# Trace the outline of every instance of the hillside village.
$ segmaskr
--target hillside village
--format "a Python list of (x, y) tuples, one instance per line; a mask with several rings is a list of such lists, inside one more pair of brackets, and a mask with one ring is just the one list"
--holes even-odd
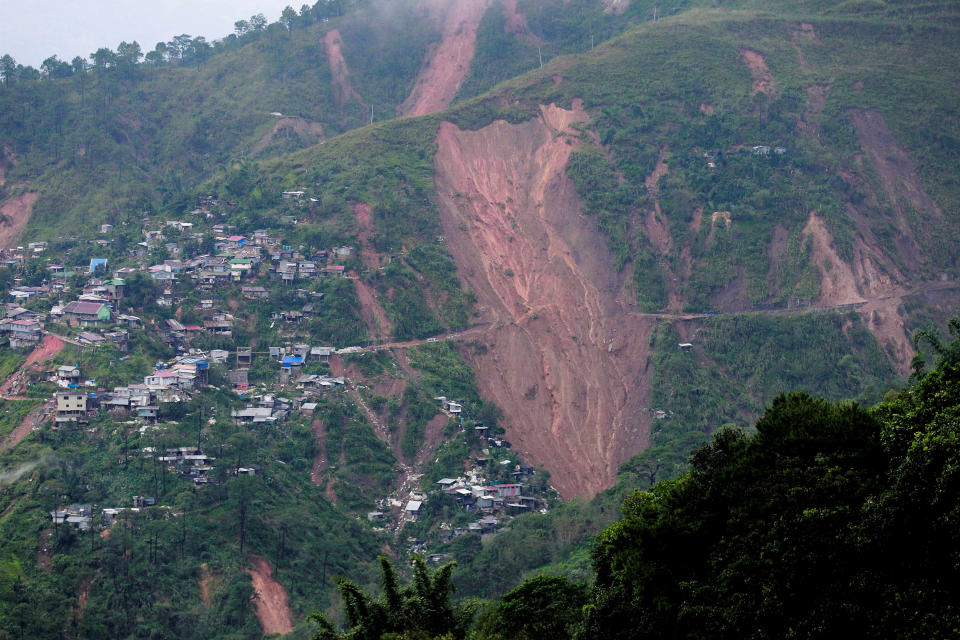
[[(123, 362), (135, 357), (146, 340), (158, 341), (176, 355), (152, 363), (149, 373), (107, 388), (76, 364), (56, 364), (57, 358), (45, 361), (46, 367), (14, 375), (4, 388), (5, 397), (37, 396), (46, 387), (51, 395), (30, 428), (98, 430), (117, 423), (142, 441), (161, 442), (166, 425), (184, 415), (184, 405), (203, 399), (203, 393), (228, 391), (236, 399), (229, 420), (266, 436), (289, 420), (319, 420), (318, 401), (327, 394), (357, 393), (357, 382), (345, 376), (344, 360), (376, 354), (384, 340), (345, 345), (306, 343), (315, 332), (308, 327), (332, 300), (322, 285), (331, 279), (357, 280), (363, 267), (351, 245), (308, 250), (283, 244), (278, 233), (259, 228), (246, 233), (215, 221), (218, 202), (212, 198), (203, 198), (192, 214), (197, 222), (143, 218), (142, 239), (123, 251), (114, 250), (119, 231), (107, 223), (100, 226), (96, 239), (84, 242), (55, 238), (0, 252), (0, 264), (11, 272), (10, 300), (1, 306), (0, 334), (10, 349), (23, 354), (45, 351), (48, 340), (74, 346), (87, 360)], [(449, 557), (430, 550), (468, 532), (486, 537), (499, 531), (515, 516), (547, 508), (547, 485), (528, 485), (536, 470), (508, 455), (511, 444), (470, 415), (471, 407), (461, 398), (435, 397), (433, 411), (470, 442), (477, 454), (463, 460), (463, 475), (426, 482), (422, 467), (407, 467), (404, 481), (357, 515), (377, 530), (397, 537), (409, 527), (416, 534), (406, 537), (407, 552), (427, 553), (434, 562)], [(201, 408), (196, 443), (171, 447), (152, 444), (125, 451), (117, 464), (126, 465), (135, 458), (163, 466), (162, 477), (181, 478), (200, 492), (230, 476), (257, 476), (260, 466), (225, 460), (203, 444), (204, 417)], [(51, 510), (51, 523), (85, 530), (110, 528), (123, 513), (155, 507), (174, 517), (179, 513), (153, 496), (130, 495), (128, 505), (70, 504)], [(275, 329), (276, 342), (237, 340), (236, 333), (248, 335), (253, 315)], [(95, 255), (81, 264), (69, 264), (71, 253)], [(283, 199), (303, 200), (304, 191), (283, 192)], [(412, 344), (435, 344), (439, 339), (432, 336)], [(53, 249), (70, 245), (63, 254)]]

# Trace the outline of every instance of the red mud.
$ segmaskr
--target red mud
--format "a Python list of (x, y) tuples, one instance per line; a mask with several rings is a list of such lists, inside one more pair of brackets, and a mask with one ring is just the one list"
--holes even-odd
[(0, 444), (0, 453), (8, 451), (15, 447), (28, 435), (32, 432), (33, 428), (44, 420), (55, 410), (52, 402), (49, 401), (42, 404), (26, 415), (16, 427), (6, 437)]
[(39, 196), (39, 192), (27, 192), (10, 199), (0, 204), (0, 249), (8, 249), (16, 247), (20, 236), (27, 224), (32, 212), (32, 208)]
[(360, 313), (362, 318), (367, 326), (368, 332), (373, 340), (383, 340), (388, 338), (392, 335), (393, 329), (392, 325), (372, 286), (362, 280), (354, 280), (355, 288), (361, 307)]
[(430, 11), (444, 11), (444, 22), (441, 42), (429, 54), (411, 93), (398, 109), (401, 116), (418, 116), (441, 110), (447, 107), (454, 98), (467, 74), (475, 52), (476, 33), (479, 23), (491, 0), (435, 0)]
[(753, 78), (753, 82), (751, 92), (751, 96), (761, 93), (773, 96), (776, 92), (774, 79), (768, 68), (764, 57), (758, 52), (748, 49), (742, 49), (740, 52), (743, 60), (748, 67)]
[(31, 352), (19, 369), (8, 377), (0, 387), (0, 396), (16, 395), (23, 392), (29, 372), (35, 365), (44, 363), (55, 357), (65, 346), (65, 342), (56, 336), (47, 334)]
[(880, 112), (875, 110), (852, 112), (852, 119), (857, 135), (858, 141), (876, 170), (882, 185), (896, 213), (896, 222), (899, 232), (912, 239), (914, 234), (904, 206), (904, 202), (915, 209), (920, 214), (929, 214), (938, 222), (943, 222), (943, 212), (925, 190), (916, 172), (914, 165), (903, 148), (889, 130)]
[(578, 100), (573, 110), (542, 106), (540, 117), (514, 126), (500, 120), (478, 131), (462, 131), (447, 121), (439, 126), (435, 159), (436, 183), (443, 230), (463, 283), (477, 294), (479, 310), (495, 323), (488, 336), (488, 352), (471, 357), (481, 392), (503, 408), (508, 436), (518, 449), (545, 463), (562, 495), (591, 495), (613, 483), (618, 464), (648, 445), (649, 417), (649, 384), (648, 337), (654, 320), (639, 317), (625, 301), (605, 238), (581, 215), (579, 199), (564, 170), (570, 154), (577, 146), (568, 126), (587, 119)]
[(287, 595), (282, 585), (272, 577), (270, 566), (264, 558), (257, 556), (251, 556), (253, 566), (247, 570), (251, 577), (253, 586), (257, 617), (265, 634), (275, 633), (284, 634), (291, 632), (293, 628), (290, 611), (287, 605)]
[(333, 79), (333, 87), (335, 100), (341, 105), (353, 99), (360, 100), (360, 96), (351, 85), (348, 78), (348, 69), (342, 51), (342, 39), (338, 29), (333, 29), (324, 34), (324, 43), (329, 65)]
[(843, 262), (834, 249), (831, 235), (823, 222), (815, 213), (811, 214), (803, 233), (811, 234), (813, 240), (811, 260), (821, 272), (821, 293), (816, 303), (821, 306), (827, 306), (866, 302), (859, 310), (866, 325), (889, 354), (902, 373), (908, 373), (914, 350), (899, 310), (906, 289), (896, 283), (903, 278), (883, 256), (879, 249), (874, 248), (859, 234), (854, 245), (854, 258), (850, 264)]

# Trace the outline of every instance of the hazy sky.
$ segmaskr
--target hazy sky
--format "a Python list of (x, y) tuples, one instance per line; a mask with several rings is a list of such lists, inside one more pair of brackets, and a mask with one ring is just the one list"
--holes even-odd
[(168, 41), (175, 35), (203, 36), (209, 41), (221, 38), (232, 32), (234, 22), (262, 12), (270, 22), (276, 22), (285, 6), (290, 5), (299, 11), (301, 4), (313, 4), (314, 0), (172, 0), (0, 0), (0, 55), (10, 53), (19, 63), (39, 68), (41, 61), (54, 54), (67, 61), (78, 55), (85, 57), (100, 47), (115, 49), (121, 41), (137, 41), (145, 52), (153, 49), (158, 41)]

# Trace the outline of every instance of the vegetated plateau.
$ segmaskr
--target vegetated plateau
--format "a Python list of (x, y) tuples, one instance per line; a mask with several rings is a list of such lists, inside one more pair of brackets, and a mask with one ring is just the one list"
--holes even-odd
[[(775, 450), (762, 426), (798, 418), (819, 453), (817, 425), (853, 424), (850, 474), (873, 427), (891, 429), (889, 403), (913, 402), (910, 390), (867, 415), (786, 391), (875, 405), (911, 373), (920, 385), (923, 363), (911, 336), (958, 313), (960, 119), (956, 97), (960, 9), (947, 2), (497, 0), (407, 0), (383, 3), (320, 1), (269, 24), (256, 15), (221, 42), (181, 35), (144, 53), (135, 42), (31, 70), (7, 56), (0, 61), (0, 287), (4, 296), (0, 438), (0, 633), (36, 637), (256, 637), (263, 633), (313, 634), (309, 612), (324, 609), (340, 625), (337, 576), (360, 585), (343, 597), (375, 608), (362, 594), (385, 569), (376, 556), (458, 561), (452, 575), (415, 567), (413, 587), (445, 593), (452, 579), (460, 596), (499, 597), (537, 572), (595, 584), (593, 594), (563, 581), (542, 586), (571, 608), (593, 607), (551, 631), (513, 628), (507, 603), (530, 606), (531, 582), (495, 605), (469, 631), (487, 637), (601, 636), (604, 627), (640, 634), (730, 635), (743, 628), (817, 635), (789, 615), (774, 626), (706, 607), (713, 589), (735, 599), (737, 576), (718, 586), (700, 570), (681, 586), (653, 567), (661, 502), (687, 509), (693, 485), (729, 470), (749, 488)], [(879, 466), (842, 500), (804, 509), (855, 509), (882, 494)], [(694, 611), (666, 608), (638, 622), (654, 583)], [(799, 593), (780, 583), (748, 609), (762, 618)], [(444, 628), (421, 622), (421, 637), (466, 634), (470, 624)], [(786, 494), (775, 493), (750, 517), (766, 523)], [(804, 488), (817, 474), (798, 471), (783, 486)], [(892, 624), (928, 628), (905, 614), (905, 603)], [(897, 593), (906, 579), (893, 571), (882, 584)], [(667, 552), (683, 554), (700, 543), (684, 538)], [(950, 594), (931, 577), (932, 604)], [(372, 622), (347, 611), (346, 622), (370, 630)], [(396, 619), (376, 633), (411, 631)], [(835, 610), (815, 620), (837, 629)]]

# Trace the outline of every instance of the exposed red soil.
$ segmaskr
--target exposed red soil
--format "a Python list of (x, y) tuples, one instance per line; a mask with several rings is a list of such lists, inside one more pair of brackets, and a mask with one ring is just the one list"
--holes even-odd
[(0, 396), (13, 396), (24, 392), (31, 370), (37, 369), (36, 365), (41, 364), (53, 359), (64, 347), (66, 343), (58, 337), (48, 333), (31, 352), (17, 371), (10, 375), (0, 386)]
[(821, 272), (821, 293), (816, 303), (821, 306), (839, 305), (866, 302), (858, 309), (868, 329), (873, 333), (880, 345), (885, 347), (901, 373), (907, 373), (914, 350), (899, 310), (900, 304), (906, 292), (904, 288), (896, 283), (901, 277), (878, 250), (870, 246), (861, 235), (855, 239), (854, 258), (851, 264), (842, 261), (832, 246), (832, 238), (823, 221), (812, 212), (803, 232), (810, 234), (813, 240), (811, 260)]
[(776, 93), (775, 83), (764, 58), (761, 53), (748, 49), (742, 49), (740, 52), (743, 60), (748, 67), (753, 78), (753, 82), (751, 92), (751, 96), (762, 93), (772, 96)]
[[(654, 198), (654, 208), (646, 212), (643, 222), (644, 226), (644, 232), (655, 250), (662, 256), (666, 256), (673, 250), (674, 242), (662, 213), (658, 197), (658, 182), (668, 171), (668, 166), (665, 161), (665, 155), (662, 151), (652, 172), (644, 181), (649, 194)], [(668, 308), (675, 311), (683, 308), (684, 302), (679, 292), (678, 281), (666, 261), (663, 262), (666, 278), (668, 298)]]
[[(915, 262), (923, 262), (922, 252), (916, 244), (914, 229), (929, 228), (928, 221), (943, 223), (943, 212), (925, 190), (908, 155), (889, 130), (880, 112), (875, 110), (850, 112), (860, 145), (876, 171), (882, 186), (894, 210), (896, 226), (899, 232), (898, 247), (905, 256)], [(911, 222), (907, 208), (915, 209), (920, 219)]]
[(492, 0), (434, 0), (430, 8), (444, 12), (443, 34), (440, 43), (429, 52), (411, 93), (398, 109), (401, 116), (418, 116), (441, 110), (447, 107), (454, 98), (467, 74), (475, 52), (476, 33), (481, 19)]
[(812, 212), (803, 231), (812, 238), (811, 261), (821, 272), (820, 294), (817, 300), (818, 305), (827, 306), (849, 304), (862, 302), (865, 300), (858, 290), (857, 280), (850, 266), (839, 257), (834, 248), (831, 234), (822, 220), (815, 212)]
[(802, 117), (798, 120), (797, 125), (800, 132), (813, 137), (819, 137), (820, 131), (819, 119), (825, 105), (827, 95), (830, 89), (830, 85), (811, 85), (806, 88), (806, 108)]
[(287, 603), (287, 595), (282, 585), (274, 579), (268, 562), (260, 556), (251, 556), (252, 567), (246, 569), (252, 580), (257, 617), (265, 634), (275, 633), (284, 634), (291, 632), (293, 628), (290, 612)]
[(39, 196), (39, 192), (27, 192), (18, 196), (11, 198), (0, 204), (0, 249), (9, 249), (17, 246), (19, 238), (27, 224), (32, 212), (32, 208)]
[(40, 424), (49, 417), (54, 410), (53, 403), (48, 401), (42, 404), (26, 415), (21, 421), (6, 437), (0, 444), (0, 453), (6, 452), (14, 448), (28, 435), (33, 431), (34, 427)]
[(359, 251), (359, 256), (368, 268), (375, 269), (380, 266), (380, 256), (369, 240), (375, 233), (375, 229), (373, 221), (371, 205), (364, 203), (357, 203), (352, 207), (355, 218), (358, 237)]
[(812, 70), (803, 53), (802, 45), (813, 44), (820, 44), (820, 40), (817, 37), (813, 25), (808, 22), (788, 27), (791, 43), (797, 55), (799, 65), (802, 73), (806, 75), (810, 74)]
[(605, 238), (582, 214), (575, 190), (565, 173), (566, 162), (577, 144), (569, 125), (587, 119), (578, 100), (572, 110), (543, 106), (539, 117), (514, 126), (500, 120), (478, 131), (462, 131), (447, 121), (439, 126), (435, 161), (436, 183), (443, 230), (464, 285), (477, 293), (478, 309), (494, 323), (487, 340), (487, 353), (469, 355), (482, 393), (504, 409), (507, 434), (518, 450), (547, 465), (555, 486), (564, 495), (591, 495), (613, 483), (618, 464), (649, 444), (649, 381), (648, 338), (654, 319), (639, 316), (625, 299)]
[(742, 311), (750, 307), (745, 271), (744, 267), (740, 267), (735, 277), (718, 292), (712, 295), (710, 299), (712, 308), (724, 312), (731, 312)]
[(703, 211), (702, 207), (697, 207), (693, 212), (691, 219), (689, 228), (692, 235), (694, 235), (698, 233), (702, 225)]
[(342, 39), (338, 29), (332, 29), (324, 34), (324, 43), (329, 66), (333, 77), (333, 91), (335, 100), (341, 105), (354, 99), (360, 101), (361, 99), (350, 83), (348, 69), (342, 51)]
[[(503, 15), (505, 19), (504, 31), (514, 35), (534, 44), (539, 44), (540, 40), (529, 29), (526, 17), (518, 8), (518, 0), (503, 0)], [(556, 78), (553, 82), (557, 83)]]
[(199, 584), (201, 591), (201, 597), (205, 607), (209, 609), (212, 604), (212, 596), (214, 589), (214, 578), (210, 571), (207, 563), (201, 563), (201, 575), (199, 579)]
[(432, 458), (436, 449), (444, 440), (444, 430), (449, 422), (449, 418), (444, 414), (437, 414), (426, 423), (424, 430), (424, 434), (423, 443), (416, 457), (415, 464), (419, 469)]
[(355, 279), (354, 283), (361, 309), (361, 316), (367, 326), (369, 335), (376, 340), (382, 340), (388, 338), (392, 335), (393, 327), (372, 286), (360, 279)]
[(902, 300), (899, 296), (892, 298), (871, 300), (859, 309), (863, 321), (882, 347), (886, 349), (900, 372), (905, 375), (909, 373), (910, 369), (909, 365), (915, 353), (913, 345), (899, 310)]
[(255, 155), (261, 152), (277, 137), (294, 137), (300, 140), (304, 147), (323, 141), (323, 124), (309, 121), (299, 117), (286, 116), (278, 119), (274, 126), (255, 144), (251, 152)]

